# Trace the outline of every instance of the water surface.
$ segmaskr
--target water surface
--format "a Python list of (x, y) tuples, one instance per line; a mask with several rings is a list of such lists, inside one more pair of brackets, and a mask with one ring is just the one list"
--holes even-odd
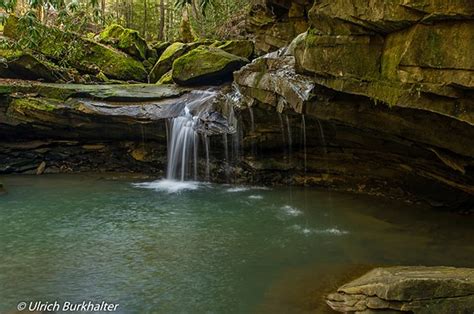
[(45, 175), (41, 176), (10, 176), (1, 178), (9, 193), (0, 197), (0, 313), (13, 310), (19, 301), (60, 301), (81, 302), (85, 300), (119, 303), (119, 313), (298, 313), (327, 311), (321, 295), (351, 277), (376, 265), (435, 265), (474, 266), (474, 227), (471, 219), (418, 206), (356, 195), (290, 187), (284, 188), (269, 188), (189, 183), (179, 186), (168, 181), (142, 182), (131, 179), (113, 180), (96, 176), (74, 175)]

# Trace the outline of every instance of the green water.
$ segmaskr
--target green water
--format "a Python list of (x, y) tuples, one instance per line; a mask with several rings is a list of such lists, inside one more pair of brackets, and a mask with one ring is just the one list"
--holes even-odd
[(286, 313), (323, 312), (322, 293), (334, 288), (353, 274), (377, 265), (437, 265), (474, 266), (473, 223), (471, 219), (418, 206), (355, 195), (297, 188), (247, 189), (223, 185), (192, 185), (178, 193), (169, 193), (175, 185), (168, 183), (133, 185), (139, 180), (127, 179), (114, 180), (93, 176), (10, 176), (1, 178), (9, 193), (0, 197), (0, 313), (14, 310), (19, 301), (79, 302), (88, 301), (119, 303), (118, 313)]

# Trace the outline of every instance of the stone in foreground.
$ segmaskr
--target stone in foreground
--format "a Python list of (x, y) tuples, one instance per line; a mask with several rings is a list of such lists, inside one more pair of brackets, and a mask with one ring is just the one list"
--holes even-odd
[(407, 312), (417, 314), (440, 313), (471, 313), (474, 309), (474, 269), (470, 268), (438, 267), (408, 266), (399, 266), (397, 267), (377, 268), (357, 279), (340, 287), (337, 292), (327, 296), (326, 302), (333, 310), (346, 313), (403, 313)]
[(181, 85), (206, 85), (204, 84), (216, 85), (226, 81), (231, 81), (233, 72), (239, 69), (249, 61), (247, 59), (228, 53), (221, 49), (201, 46), (176, 59), (173, 64), (172, 73), (173, 81)]

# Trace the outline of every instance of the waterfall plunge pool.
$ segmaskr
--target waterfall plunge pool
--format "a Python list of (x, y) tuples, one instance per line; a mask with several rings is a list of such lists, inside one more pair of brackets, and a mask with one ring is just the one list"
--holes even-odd
[(322, 296), (354, 276), (378, 265), (431, 265), (474, 266), (473, 222), (460, 216), (414, 205), (357, 195), (291, 187), (266, 188), (169, 181), (140, 182), (132, 178), (113, 179), (96, 175), (45, 175), (41, 176), (5, 176), (1, 178), (9, 192), (0, 198), (0, 313), (14, 310), (19, 301), (78, 302), (85, 301), (119, 303), (117, 313), (304, 313), (308, 312), (329, 313)]

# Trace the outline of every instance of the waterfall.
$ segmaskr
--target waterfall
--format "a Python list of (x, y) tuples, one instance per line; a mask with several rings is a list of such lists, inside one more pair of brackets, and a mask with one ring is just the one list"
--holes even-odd
[[(198, 153), (198, 134), (197, 127), (200, 116), (209, 110), (209, 102), (217, 93), (213, 91), (195, 91), (191, 100), (187, 102), (179, 116), (172, 118), (169, 124), (167, 179), (184, 181), (191, 176), (197, 181)], [(206, 154), (208, 159), (208, 146), (206, 141)]]
[(292, 159), (292, 138), (291, 127), (288, 115), (286, 114), (285, 113), (285, 118), (287, 126), (288, 137), (288, 141), (289, 157), (289, 162), (291, 165)]
[(305, 116), (303, 113), (301, 116), (301, 120), (302, 138), (303, 149), (304, 159), (304, 170), (306, 173), (307, 169), (307, 154), (306, 135), (306, 127)]

